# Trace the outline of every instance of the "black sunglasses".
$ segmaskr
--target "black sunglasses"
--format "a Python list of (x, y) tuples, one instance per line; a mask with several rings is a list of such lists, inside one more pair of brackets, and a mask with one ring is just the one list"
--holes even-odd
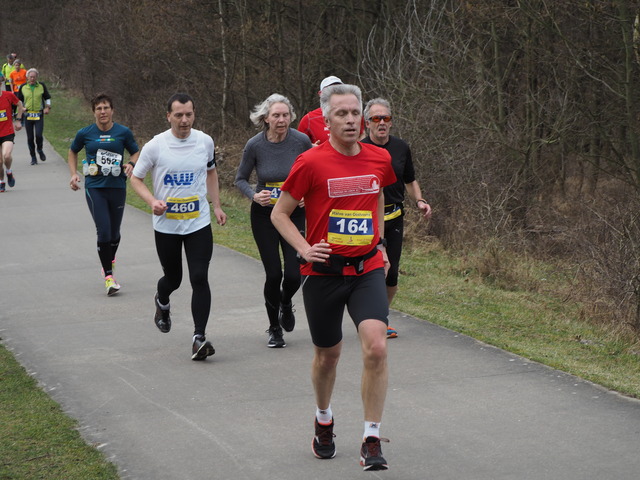
[(369, 121), (374, 121), (372, 122), (378, 123), (383, 120), (387, 123), (391, 121), (393, 116), (389, 115), (375, 115), (373, 116), (368, 118)]

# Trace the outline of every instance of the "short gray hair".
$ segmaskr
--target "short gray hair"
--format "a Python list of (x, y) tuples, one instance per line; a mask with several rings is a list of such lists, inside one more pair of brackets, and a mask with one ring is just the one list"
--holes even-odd
[(349, 84), (334, 84), (323, 89), (320, 95), (320, 104), (324, 118), (328, 118), (330, 111), (330, 104), (329, 102), (332, 95), (343, 95), (352, 94), (356, 96), (362, 109), (362, 95), (361, 90), (358, 86)]
[(373, 105), (380, 105), (384, 107), (388, 110), (390, 115), (392, 114), (390, 103), (386, 99), (378, 97), (368, 101), (365, 106), (364, 111), (364, 118), (368, 120), (370, 110)]
[(30, 68), (26, 73), (27, 77), (31, 72), (35, 72), (38, 77), (39, 75), (39, 73), (37, 69), (35, 68)]
[(257, 128), (263, 127), (265, 130), (269, 128), (264, 120), (268, 116), (271, 106), (277, 103), (283, 103), (288, 107), (292, 123), (297, 118), (289, 98), (275, 92), (260, 103), (256, 105), (250, 115), (250, 119)]

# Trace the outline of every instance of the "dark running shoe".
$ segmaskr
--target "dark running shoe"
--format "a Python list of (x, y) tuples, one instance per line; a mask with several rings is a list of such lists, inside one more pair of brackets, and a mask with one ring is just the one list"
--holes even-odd
[(46, 161), (46, 156), (42, 149), (38, 150), (37, 151), (37, 152), (40, 157), (41, 161)]
[(31, 165), (37, 165), (37, 160), (35, 156), (34, 155), (31, 159)]
[(192, 347), (192, 360), (197, 361), (206, 359), (207, 357), (215, 354), (215, 350), (211, 343), (203, 336), (199, 335), (195, 336)]
[(155, 324), (160, 331), (164, 333), (168, 333), (171, 329), (170, 309), (162, 309), (159, 304), (158, 299), (158, 295), (157, 292), (154, 298), (154, 302), (156, 309), (154, 319)]
[(5, 182), (0, 182), (0, 192), (5, 192)]
[(12, 173), (7, 173), (7, 182), (9, 187), (11, 187), (11, 188), (15, 186), (15, 179)]
[(389, 468), (387, 462), (382, 455), (380, 441), (389, 442), (389, 440), (385, 438), (380, 438), (369, 436), (363, 443), (361, 449), (360, 465), (363, 466), (364, 471), (386, 470)]
[(270, 348), (280, 348), (287, 347), (283, 337), (282, 327), (271, 327), (266, 331), (269, 335), (268, 346)]
[(292, 303), (286, 304), (281, 303), (280, 306), (278, 320), (281, 327), (287, 332), (293, 332), (295, 325), (295, 319), (293, 307)]
[(334, 423), (333, 418), (330, 425), (323, 425), (319, 424), (316, 417), (314, 424), (315, 426), (315, 435), (312, 442), (312, 450), (315, 456), (320, 459), (330, 459), (335, 457), (336, 453), (336, 447), (334, 441), (335, 434), (333, 432)]

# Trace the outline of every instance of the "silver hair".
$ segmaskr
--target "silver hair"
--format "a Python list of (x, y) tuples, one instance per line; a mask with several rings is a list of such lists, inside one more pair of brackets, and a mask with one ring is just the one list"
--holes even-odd
[(352, 94), (356, 96), (362, 109), (362, 95), (361, 90), (357, 85), (343, 84), (334, 84), (323, 89), (320, 95), (320, 104), (324, 118), (328, 118), (330, 111), (330, 99), (332, 95), (343, 95)]
[(378, 97), (368, 101), (365, 106), (364, 111), (364, 118), (368, 120), (370, 110), (373, 105), (380, 105), (387, 109), (391, 116), (392, 112), (390, 104), (386, 99)]
[(38, 77), (39, 75), (39, 73), (37, 69), (35, 68), (31, 68), (27, 71), (26, 75), (28, 76), (31, 72), (35, 72)]
[(284, 103), (288, 107), (292, 123), (296, 119), (296, 115), (289, 99), (281, 94), (274, 93), (260, 103), (256, 105), (250, 115), (250, 119), (256, 127), (261, 128), (268, 129), (268, 125), (266, 124), (265, 119), (268, 116), (271, 106), (277, 103)]

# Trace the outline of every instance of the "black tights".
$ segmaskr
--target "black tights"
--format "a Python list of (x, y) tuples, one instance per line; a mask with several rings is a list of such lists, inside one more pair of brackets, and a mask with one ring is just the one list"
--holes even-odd
[[(293, 296), (300, 287), (301, 278), (295, 250), (286, 242), (273, 225), (270, 218), (272, 207), (263, 207), (253, 201), (251, 208), (251, 224), (253, 235), (257, 245), (265, 271), (266, 279), (264, 286), (264, 293), (265, 303), (271, 327), (278, 326), (278, 312), (281, 303), (290, 304)], [(304, 209), (297, 207), (290, 218), (304, 237), (305, 223)], [(281, 248), (284, 261), (284, 272), (280, 255)]]
[(164, 274), (159, 280), (157, 286), (158, 299), (161, 304), (167, 305), (171, 294), (180, 287), (183, 275), (182, 258), (182, 245), (184, 247), (192, 290), (191, 303), (191, 308), (194, 324), (194, 334), (204, 336), (211, 307), (211, 293), (208, 278), (208, 270), (213, 250), (213, 243), (211, 225), (207, 226), (193, 233), (184, 235), (162, 233), (155, 231), (155, 242), (158, 255)]

